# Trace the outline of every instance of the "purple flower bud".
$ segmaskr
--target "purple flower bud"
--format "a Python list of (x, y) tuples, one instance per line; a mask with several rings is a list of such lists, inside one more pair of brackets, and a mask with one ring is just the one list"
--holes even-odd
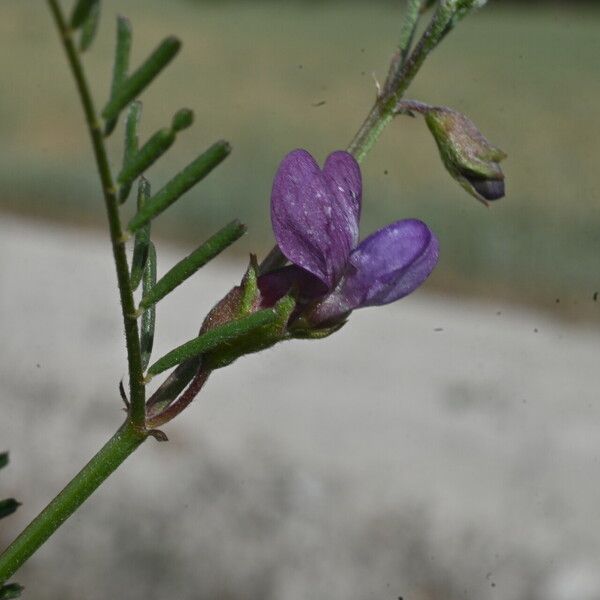
[(450, 174), (473, 196), (484, 203), (502, 198), (505, 194), (504, 174), (499, 164), (506, 156), (504, 152), (490, 143), (468, 117), (447, 107), (428, 107), (423, 110), (427, 124), (438, 146), (443, 163)]
[(486, 200), (491, 201), (503, 198), (505, 195), (505, 183), (503, 179), (498, 180), (488, 179), (482, 179), (468, 176), (466, 173), (464, 176), (477, 193)]

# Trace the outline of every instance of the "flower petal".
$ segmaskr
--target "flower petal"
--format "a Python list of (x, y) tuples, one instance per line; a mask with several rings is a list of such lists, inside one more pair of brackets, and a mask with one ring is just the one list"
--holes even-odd
[(282, 253), (293, 263), (311, 273), (332, 289), (344, 271), (355, 237), (356, 223), (341, 206), (337, 194), (332, 193), (333, 178), (326, 177), (314, 159), (307, 151), (299, 149), (291, 152), (282, 160), (274, 179), (271, 198), (271, 216), (274, 233)]
[(335, 290), (312, 308), (306, 319), (313, 324), (334, 323), (346, 317), (348, 313), (355, 309), (367, 306), (387, 304), (408, 295), (425, 281), (437, 263), (439, 252), (438, 240), (425, 224), (417, 220), (401, 220), (377, 231), (362, 242), (351, 255), (347, 273)]
[(328, 290), (326, 286), (317, 278), (303, 269), (294, 265), (290, 265), (268, 273), (259, 277), (258, 282), (258, 286), (261, 293), (261, 307), (266, 308), (274, 306), (276, 302), (288, 293), (292, 288), (296, 288), (298, 303), (304, 303), (314, 300), (326, 294)]
[(329, 181), (330, 188), (337, 199), (341, 210), (348, 220), (348, 227), (352, 234), (353, 241), (352, 247), (356, 246), (358, 239), (358, 226), (360, 217), (362, 196), (362, 179), (359, 165), (352, 155), (344, 151), (337, 151), (330, 154), (324, 164), (323, 173)]
[(437, 238), (423, 222), (411, 219), (398, 221), (379, 230), (367, 238), (355, 249), (350, 258), (351, 271), (347, 276), (341, 289), (341, 294), (352, 308), (390, 303), (411, 293), (424, 282), (436, 266), (439, 256), (439, 244)]

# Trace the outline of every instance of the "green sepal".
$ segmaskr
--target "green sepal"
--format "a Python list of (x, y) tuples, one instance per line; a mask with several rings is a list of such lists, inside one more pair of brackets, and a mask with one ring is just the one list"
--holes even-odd
[(14, 513), (21, 504), (13, 498), (7, 498), (9, 499), (0, 500), (0, 519), (4, 518)]
[(81, 33), (79, 43), (79, 48), (82, 53), (88, 50), (92, 44), (96, 36), (98, 29), (100, 18), (100, 11), (101, 5), (99, 0), (93, 4), (88, 15), (81, 28)]
[(287, 324), (296, 304), (294, 298), (288, 295), (279, 300), (273, 309), (265, 309), (274, 311), (275, 317), (271, 322), (266, 322), (264, 326), (253, 329), (237, 339), (235, 345), (222, 346), (203, 357), (203, 364), (207, 369), (212, 370), (227, 366), (242, 356), (261, 351), (289, 338), (287, 331)]
[[(148, 223), (136, 232), (135, 237), (130, 279), (132, 290), (136, 290), (141, 282), (146, 264), (150, 239), (151, 224)], [(141, 177), (138, 184), (138, 197), (137, 202), (138, 210), (142, 207), (150, 196), (151, 187), (149, 182), (143, 177)]]
[[(138, 153), (139, 140), (138, 135), (138, 126), (140, 121), (143, 105), (140, 101), (135, 101), (130, 104), (128, 109), (125, 123), (124, 148), (122, 166), (122, 171), (127, 169), (130, 163)], [(119, 192), (119, 202), (122, 204), (127, 200), (133, 183), (134, 178), (130, 178), (120, 185)]]
[(161, 278), (151, 290), (144, 294), (140, 303), (140, 308), (145, 309), (157, 303), (163, 298), (237, 240), (246, 232), (246, 226), (235, 219), (220, 230), (190, 254), (175, 265)]
[[(142, 370), (145, 370), (149, 363), (153, 346), (155, 327), (156, 306), (152, 305), (143, 311), (140, 326), (140, 344), (142, 363)], [(143, 294), (149, 293), (156, 284), (157, 268), (157, 262), (156, 251), (153, 243), (149, 241), (148, 254), (143, 279)]]
[(202, 334), (172, 350), (155, 362), (148, 370), (148, 375), (153, 376), (179, 364), (188, 359), (210, 352), (232, 353), (245, 341), (254, 336), (259, 334), (267, 328), (277, 322), (280, 317), (274, 309), (264, 309), (246, 317), (226, 323)]
[(122, 109), (139, 95), (154, 79), (173, 59), (180, 49), (181, 45), (180, 40), (173, 36), (169, 36), (161, 42), (158, 46), (136, 71), (120, 83), (109, 101), (102, 111), (102, 116), (107, 122), (117, 117)]
[(240, 298), (239, 313), (240, 316), (252, 313), (260, 296), (260, 293), (258, 289), (258, 265), (256, 255), (251, 254), (248, 268), (241, 282), (241, 289), (242, 293)]
[(70, 20), (70, 28), (75, 30), (82, 26), (86, 20), (96, 4), (99, 4), (99, 0), (77, 0), (73, 9)]
[[(126, 78), (128, 73), (132, 38), (131, 24), (127, 18), (118, 15), (117, 20), (117, 25), (116, 44), (110, 98), (113, 98)], [(117, 123), (117, 116), (106, 120), (105, 127), (105, 136), (108, 136), (114, 129)]]
[(287, 324), (296, 306), (296, 300), (290, 293), (280, 299), (275, 305), (275, 309), (279, 317), (278, 325), (280, 335), (287, 329)]
[(128, 225), (128, 230), (133, 233), (152, 219), (159, 215), (176, 201), (186, 192), (206, 176), (228, 156), (231, 151), (231, 147), (227, 141), (220, 141), (214, 144), (169, 181), (162, 189), (158, 191), (130, 221)]
[(7, 466), (9, 461), (9, 456), (8, 452), (4, 452), (0, 453), (0, 469), (1, 469)]
[[(488, 200), (493, 200), (500, 196), (490, 197), (481, 193), (482, 185), (487, 182), (503, 182), (504, 176), (499, 163), (507, 156), (502, 150), (489, 142), (470, 119), (463, 114), (447, 107), (439, 106), (431, 106), (424, 111), (426, 122), (437, 144), (443, 164), (452, 177), (460, 183), (463, 188), (486, 205)], [(496, 188), (503, 191), (503, 186), (498, 183)]]
[(12, 600), (20, 597), (24, 587), (16, 583), (10, 583), (0, 587), (0, 600)]
[(296, 327), (292, 327), (290, 330), (290, 337), (297, 339), (308, 339), (313, 340), (325, 338), (337, 332), (348, 322), (345, 318), (344, 320), (333, 325), (318, 328)]

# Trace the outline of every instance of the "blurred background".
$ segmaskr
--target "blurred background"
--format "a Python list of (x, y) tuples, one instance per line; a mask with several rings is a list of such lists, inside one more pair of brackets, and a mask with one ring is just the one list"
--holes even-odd
[[(29, 598), (299, 599), (304, 598), (594, 600), (600, 599), (600, 406), (598, 399), (600, 255), (600, 191), (597, 174), (600, 155), (600, 8), (596, 2), (494, 1), (462, 24), (428, 60), (407, 96), (450, 106), (470, 116), (490, 140), (506, 151), (507, 197), (485, 210), (447, 175), (422, 119), (397, 118), (364, 163), (363, 235), (399, 217), (423, 218), (441, 238), (441, 263), (423, 289), (394, 306), (357, 312), (347, 327), (324, 342), (295, 342), (243, 360), (213, 377), (199, 401), (168, 429), (170, 444), (147, 443), (25, 567), (17, 579), (27, 586)], [(142, 140), (167, 123), (182, 105), (194, 109), (197, 121), (148, 175), (155, 189), (214, 140), (227, 138), (235, 149), (225, 163), (153, 225), (161, 273), (223, 224), (237, 216), (250, 227), (243, 240), (159, 305), (156, 356), (189, 338), (211, 306), (241, 277), (248, 252), (266, 253), (273, 243), (269, 220), (269, 188), (279, 160), (291, 148), (305, 147), (319, 159), (348, 144), (369, 109), (398, 37), (403, 2), (133, 0), (105, 2), (99, 35), (84, 61), (98, 106), (103, 106), (110, 85), (115, 14), (127, 14), (134, 27), (132, 65), (138, 64), (166, 34), (174, 33), (185, 43), (180, 55), (143, 96)], [(3, 2), (0, 7), (0, 264), (1, 398), (0, 450), (10, 449), (12, 465), (1, 473), (0, 496), (15, 495), (25, 504), (0, 530), (0, 544), (7, 543), (94, 452), (122, 420), (116, 389), (126, 371), (112, 264), (92, 154), (73, 83), (47, 9), (39, 2)], [(118, 128), (109, 143), (115, 171), (120, 163), (123, 130)]]

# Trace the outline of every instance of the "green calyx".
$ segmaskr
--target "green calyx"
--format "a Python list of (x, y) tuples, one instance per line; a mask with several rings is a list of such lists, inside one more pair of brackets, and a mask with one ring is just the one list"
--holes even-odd
[(507, 155), (500, 149), (489, 142), (468, 117), (447, 107), (431, 107), (424, 111), (426, 122), (437, 144), (444, 165), (453, 178), (457, 180), (466, 191), (485, 204), (490, 200), (496, 200), (504, 195), (504, 175), (499, 164)]
[(251, 254), (249, 265), (243, 278), (241, 284), (241, 294), (239, 302), (238, 316), (244, 316), (252, 313), (260, 303), (260, 292), (258, 288), (258, 264), (256, 255)]
[(277, 343), (289, 338), (287, 331), (287, 324), (295, 306), (295, 300), (287, 295), (279, 301), (272, 310), (275, 314), (275, 318), (261, 327), (255, 328), (242, 337), (238, 337), (230, 347), (223, 346), (216, 350), (205, 355), (203, 362), (207, 369), (212, 370), (229, 365), (241, 356), (261, 351), (271, 347)]
[[(290, 294), (279, 300), (272, 309), (268, 309), (275, 314), (273, 319), (237, 338), (232, 346), (221, 346), (214, 351), (207, 353), (203, 358), (203, 364), (210, 370), (220, 368), (228, 365), (243, 355), (257, 352), (268, 348), (290, 337), (287, 330), (289, 320), (296, 306), (295, 300)], [(208, 331), (225, 323), (241, 319), (260, 312), (261, 296), (258, 286), (258, 266), (255, 255), (251, 255), (249, 266), (240, 285), (232, 289), (211, 311), (204, 322), (201, 332)]]
[(325, 326), (317, 327), (311, 326), (302, 319), (299, 319), (290, 330), (290, 336), (295, 339), (319, 340), (327, 337), (339, 331), (347, 322), (347, 318), (342, 319), (344, 320)]

